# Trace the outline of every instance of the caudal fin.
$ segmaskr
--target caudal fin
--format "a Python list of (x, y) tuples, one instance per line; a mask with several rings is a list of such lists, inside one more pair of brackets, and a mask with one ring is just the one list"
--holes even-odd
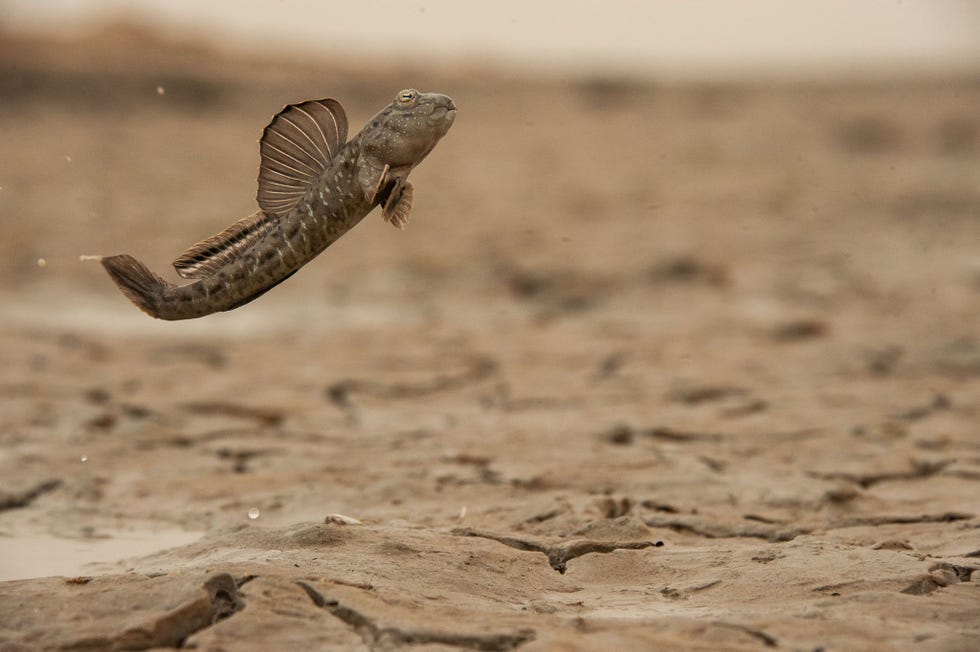
[(166, 281), (151, 271), (143, 264), (131, 256), (127, 255), (115, 255), (101, 258), (101, 263), (121, 291), (140, 309), (151, 316), (158, 317), (158, 308), (163, 292), (170, 284)]

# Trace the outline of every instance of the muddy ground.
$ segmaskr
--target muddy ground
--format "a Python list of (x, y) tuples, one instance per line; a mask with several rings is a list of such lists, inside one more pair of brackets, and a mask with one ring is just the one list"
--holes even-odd
[[(5, 35), (0, 46), (0, 279), (0, 443), (0, 543), (18, 554), (1, 560), (0, 593), (0, 649), (419, 649), (973, 650), (980, 647), (980, 127), (979, 79), (758, 85), (673, 85), (614, 78), (520, 74), (446, 62), (430, 69), (373, 61), (261, 59), (117, 28), (90, 39), (40, 42)], [(331, 95), (345, 103), (354, 131), (401, 88), (410, 86), (449, 93), (461, 109), (455, 127), (414, 175), (416, 198), (412, 223), (403, 234), (373, 215), (283, 286), (238, 311), (187, 322), (154, 322), (124, 300), (97, 264), (78, 262), (79, 254), (131, 253), (175, 281), (168, 263), (187, 246), (253, 211), (259, 131), (284, 102)], [(105, 543), (128, 538), (144, 547), (78, 568), (40, 543)]]

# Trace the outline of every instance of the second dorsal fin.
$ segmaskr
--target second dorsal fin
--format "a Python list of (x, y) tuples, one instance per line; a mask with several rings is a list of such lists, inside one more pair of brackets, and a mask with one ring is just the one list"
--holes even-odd
[(222, 267), (230, 263), (256, 243), (278, 223), (278, 219), (262, 211), (257, 212), (237, 222), (219, 233), (192, 246), (172, 263), (180, 277), (191, 279), (203, 278), (209, 276)]
[(261, 209), (270, 215), (283, 216), (296, 205), (317, 179), (346, 141), (348, 125), (344, 110), (338, 101), (329, 98), (288, 105), (274, 117), (263, 133), (260, 143), (261, 160), (258, 181), (257, 201)]

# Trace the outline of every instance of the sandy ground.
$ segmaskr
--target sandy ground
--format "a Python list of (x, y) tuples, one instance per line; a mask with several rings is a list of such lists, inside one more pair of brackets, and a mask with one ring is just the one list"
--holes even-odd
[[(0, 43), (0, 225), (0, 395), (0, 576), (0, 649), (419, 649), (973, 650), (980, 647), (980, 295), (980, 86), (976, 79), (840, 85), (667, 86), (621, 79), (538, 78), (444, 65), (425, 71), (393, 64), (245, 59), (120, 29), (91, 40), (39, 43), (6, 36)], [(137, 312), (84, 254), (132, 253), (161, 273), (182, 249), (252, 211), (259, 131), (284, 102), (331, 95), (346, 104), (353, 130), (407, 85), (449, 93), (461, 109), (454, 129), (415, 173), (416, 204), (410, 229), (399, 233), (373, 215), (287, 283), (244, 309), (191, 322), (159, 323)]]

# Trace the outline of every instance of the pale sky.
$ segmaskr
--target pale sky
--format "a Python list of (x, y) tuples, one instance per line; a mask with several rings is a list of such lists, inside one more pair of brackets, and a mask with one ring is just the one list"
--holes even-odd
[(0, 0), (0, 20), (11, 29), (74, 29), (125, 16), (172, 32), (207, 36), (233, 47), (271, 50), (389, 54), (420, 59), (445, 57), (487, 60), (533, 68), (573, 68), (577, 70), (623, 70), (665, 76), (689, 77), (749, 74), (855, 74), (879, 70), (890, 73), (980, 70), (980, 0), (603, 0), (599, 2), (512, 0), (469, 2), (465, 0), (353, 0), (330, 2), (323, 0), (287, 0), (256, 2), (225, 0)]

